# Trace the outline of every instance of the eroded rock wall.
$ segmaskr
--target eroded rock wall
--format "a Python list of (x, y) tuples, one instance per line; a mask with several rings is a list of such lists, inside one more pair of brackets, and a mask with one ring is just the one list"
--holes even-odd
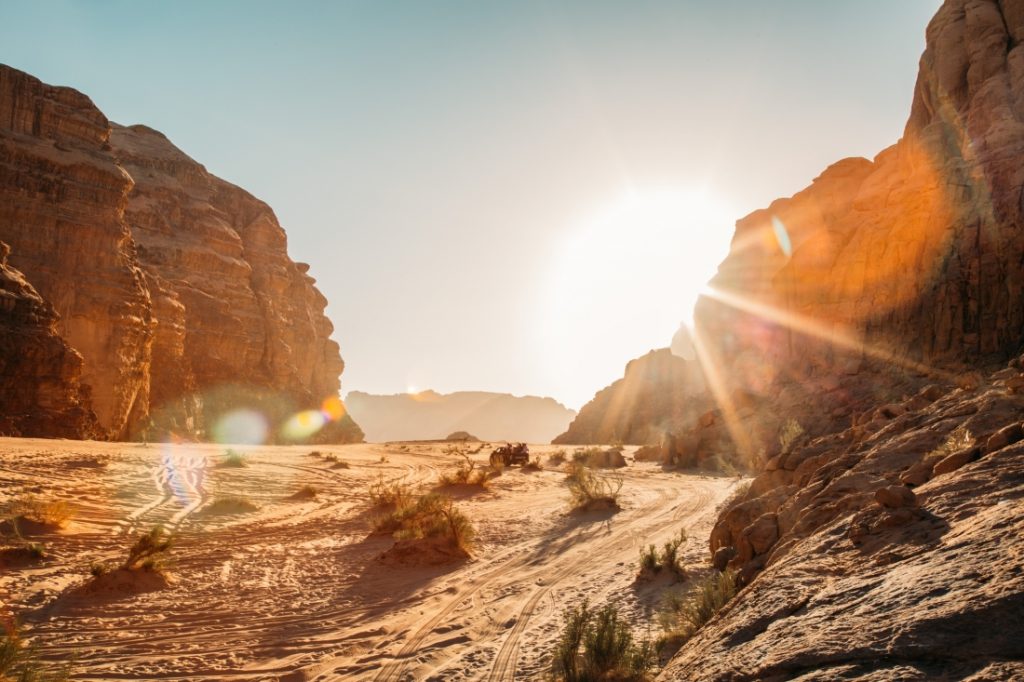
[[(285, 233), (268, 205), (213, 175), (174, 146), (163, 134), (146, 127), (112, 125), (87, 97), (71, 89), (48, 86), (22, 72), (0, 65), (0, 237), (13, 247), (11, 261), (57, 311), (57, 333), (83, 357), (82, 381), (92, 388), (92, 403), (107, 438), (210, 437), (218, 416), (240, 406), (263, 411), (270, 439), (278, 439), (280, 423), (296, 412), (319, 408), (324, 400), (337, 397), (343, 364), (325, 310), (326, 302), (305, 266), (289, 260)], [(359, 440), (363, 435), (346, 414), (320, 430), (316, 438), (335, 441)], [(324, 414), (339, 415), (338, 402)]]

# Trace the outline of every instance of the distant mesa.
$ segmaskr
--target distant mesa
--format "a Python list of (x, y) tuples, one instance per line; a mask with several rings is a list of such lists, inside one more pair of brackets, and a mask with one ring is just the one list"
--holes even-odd
[(464, 435), (488, 441), (518, 441), (534, 443), (547, 443), (566, 428), (576, 413), (553, 399), (488, 392), (458, 392), (442, 394), (430, 390), (412, 394), (377, 395), (354, 391), (347, 394), (345, 401), (352, 418), (364, 429), (367, 440), (374, 442), (409, 440), (460, 440), (456, 436)]
[(479, 442), (480, 439), (465, 431), (457, 431), (448, 435), (445, 440), (449, 441), (472, 442)]
[[(247, 440), (289, 440), (289, 436), (338, 442), (359, 441), (362, 433), (338, 403), (339, 378), (344, 366), (324, 310), (327, 302), (303, 266), (288, 258), (286, 236), (271, 208), (244, 190), (214, 176), (151, 127), (112, 124), (87, 96), (70, 88), (49, 86), (21, 71), (0, 64), (0, 240), (4, 241), (3, 290), (0, 294), (0, 433), (5, 435), (153, 439), (171, 436), (189, 439), (212, 437), (222, 420), (243, 411), (250, 415)], [(297, 426), (284, 434), (280, 428), (297, 420)]]

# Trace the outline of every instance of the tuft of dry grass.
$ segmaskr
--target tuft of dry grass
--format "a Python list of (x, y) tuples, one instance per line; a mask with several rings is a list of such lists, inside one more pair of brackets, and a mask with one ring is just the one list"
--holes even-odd
[(666, 570), (672, 573), (678, 578), (685, 578), (685, 571), (679, 561), (679, 549), (687, 540), (687, 532), (681, 528), (677, 535), (665, 542), (660, 553), (656, 545), (651, 544), (645, 549), (641, 549), (640, 554), (638, 578), (650, 577)]
[(320, 491), (314, 485), (306, 484), (293, 494), (289, 499), (298, 500), (304, 500), (315, 499), (318, 495)]
[(129, 549), (128, 555), (125, 561), (121, 564), (120, 568), (126, 570), (142, 570), (160, 572), (164, 570), (166, 557), (174, 543), (174, 537), (161, 526), (157, 525), (148, 532), (140, 535)]
[(524, 471), (531, 471), (529, 472), (541, 471), (543, 468), (539, 458), (535, 458), (522, 465), (521, 470)]
[(378, 508), (398, 508), (406, 506), (411, 502), (413, 495), (409, 485), (398, 481), (385, 481), (382, 474), (378, 480), (370, 485), (368, 492), (370, 500), (372, 506)]
[(551, 452), (548, 456), (548, 464), (552, 466), (561, 466), (567, 459), (567, 453), (564, 448), (560, 448)]
[(468, 518), (455, 506), (453, 500), (449, 496), (435, 493), (430, 493), (393, 510), (388, 514), (378, 519), (373, 530), (377, 532), (391, 533), (396, 540), (406, 540), (439, 538), (447, 540), (451, 545), (468, 552), (475, 536), (475, 530)]
[(73, 516), (72, 508), (67, 501), (60, 499), (46, 499), (33, 496), (25, 496), (14, 501), (8, 506), (7, 515), (13, 520), (16, 527), (18, 521), (23, 520), (37, 524), (57, 528), (64, 527)]

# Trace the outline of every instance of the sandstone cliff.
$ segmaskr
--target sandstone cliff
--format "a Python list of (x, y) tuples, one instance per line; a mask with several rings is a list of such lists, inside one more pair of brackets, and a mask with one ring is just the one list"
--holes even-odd
[(83, 358), (56, 333), (57, 315), (18, 271), (8, 266), (9, 246), (0, 241), (0, 405), (4, 406), (0, 420), (0, 434), (25, 437), (44, 436), (79, 437), (99, 434), (96, 417), (90, 408), (89, 390), (81, 382)]
[(432, 391), (424, 391), (416, 394), (376, 395), (353, 391), (346, 396), (346, 403), (353, 417), (365, 431), (368, 439), (375, 442), (402, 440), (424, 440), (443, 439), (453, 432), (465, 431), (480, 439), (492, 441), (506, 440), (533, 443), (547, 443), (567, 426), (576, 413), (551, 398), (470, 391), (442, 394)]
[[(320, 408), (321, 402), (338, 394), (342, 361), (324, 310), (326, 303), (305, 266), (289, 260), (285, 234), (269, 207), (242, 190), (210, 174), (159, 133), (143, 126), (123, 127), (110, 123), (86, 96), (71, 89), (48, 86), (22, 72), (0, 65), (0, 238), (12, 246), (11, 262), (57, 311), (56, 332), (83, 358), (81, 382), (91, 387), (91, 404), (106, 437), (209, 437), (220, 415), (240, 407), (260, 410), (269, 423), (269, 437), (276, 437), (278, 424), (296, 411)], [(316, 437), (336, 441), (359, 440), (362, 434), (346, 414), (327, 425)]]
[(697, 309), (696, 330), (723, 385), (703, 398), (736, 415), (729, 396), (743, 386), (762, 404), (750, 416), (766, 435), (788, 417), (806, 426), (805, 438), (786, 443), (750, 436), (734, 440), (735, 450), (756, 451), (760, 472), (746, 492), (723, 512), (708, 548), (739, 572), (745, 589), (684, 648), (662, 676), (667, 680), (1008, 679), (1023, 677), (1024, 550), (1021, 546), (1024, 473), (1020, 359), (1013, 359), (1024, 342), (1024, 248), (1022, 188), (1024, 184), (1024, 1), (947, 0), (930, 24), (905, 137), (871, 161), (850, 158), (827, 169), (809, 188), (739, 221), (730, 254)]

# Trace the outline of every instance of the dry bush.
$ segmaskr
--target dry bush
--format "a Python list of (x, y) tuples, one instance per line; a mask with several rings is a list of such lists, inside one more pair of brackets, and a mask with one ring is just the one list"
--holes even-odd
[(969, 429), (961, 426), (950, 432), (943, 444), (938, 447), (927, 455), (926, 458), (937, 459), (941, 459), (953, 453), (958, 452), (974, 445), (975, 440)]
[(218, 464), (217, 466), (224, 468), (244, 468), (248, 466), (244, 454), (233, 449), (227, 449), (224, 456)]
[(0, 680), (7, 682), (62, 682), (69, 679), (71, 671), (67, 667), (60, 669), (48, 670), (38, 661), (35, 650), (24, 642), (15, 623), (10, 621), (3, 623), (0, 638)]
[(57, 528), (65, 526), (73, 515), (71, 507), (67, 501), (59, 499), (44, 499), (32, 496), (27, 496), (14, 501), (8, 506), (7, 514), (14, 522), (15, 528), (18, 521), (23, 520), (38, 524)]
[(563, 447), (555, 450), (548, 455), (548, 464), (554, 466), (560, 466), (567, 460), (567, 452)]
[(381, 475), (378, 480), (370, 485), (368, 492), (372, 506), (379, 508), (393, 507), (395, 509), (406, 506), (411, 502), (413, 495), (410, 486), (399, 481), (385, 481)]
[(567, 682), (587, 682), (603, 680), (613, 680), (619, 682), (638, 682), (649, 679), (649, 673), (654, 663), (654, 650), (649, 642), (635, 642), (627, 621), (620, 618), (616, 607), (610, 604), (597, 611), (591, 609), (585, 599), (580, 606), (563, 611), (564, 624), (552, 658), (552, 673), (555, 679)]
[(331, 469), (349, 469), (350, 467), (349, 463), (339, 459), (332, 464)]
[(690, 639), (698, 630), (715, 616), (735, 595), (738, 590), (738, 586), (735, 572), (730, 569), (720, 573), (716, 571), (710, 574), (685, 594), (673, 593), (667, 598), (661, 614), (662, 624), (666, 631), (665, 641), (677, 648)]
[(619, 509), (618, 496), (623, 484), (622, 479), (597, 474), (588, 467), (578, 462), (573, 462), (568, 465), (566, 481), (570, 494), (573, 511), (586, 511), (598, 509)]
[(475, 531), (468, 518), (456, 508), (452, 499), (445, 495), (431, 493), (421, 497), (414, 503), (407, 504), (380, 518), (375, 525), (375, 531), (390, 533), (398, 540), (445, 538), (452, 545), (466, 551), (471, 547)]
[(478, 487), (484, 489), (488, 487), (490, 483), (488, 471), (484, 469), (476, 467), (476, 463), (471, 460), (468, 454), (464, 453), (460, 453), (463, 458), (463, 462), (451, 473), (443, 474), (439, 477), (439, 485), (443, 487), (445, 486), (464, 485)]
[(719, 505), (718, 509), (722, 511), (728, 510), (741, 503), (746, 501), (752, 486), (752, 481), (749, 480), (738, 485), (735, 489), (725, 501)]
[(319, 458), (323, 457), (323, 453), (322, 452), (317, 450), (314, 450), (310, 452), (309, 451), (308, 456)]
[(618, 468), (626, 466), (627, 464), (623, 455), (621, 446), (614, 446), (607, 448), (603, 448), (594, 446), (583, 448), (578, 448), (573, 452), (572, 459), (573, 462), (583, 464), (592, 468)]
[(541, 471), (543, 468), (539, 458), (535, 458), (522, 465), (521, 470), (524, 471)]
[(291, 499), (296, 500), (304, 500), (313, 499), (317, 497), (320, 491), (315, 486), (308, 484), (303, 486), (291, 496)]

